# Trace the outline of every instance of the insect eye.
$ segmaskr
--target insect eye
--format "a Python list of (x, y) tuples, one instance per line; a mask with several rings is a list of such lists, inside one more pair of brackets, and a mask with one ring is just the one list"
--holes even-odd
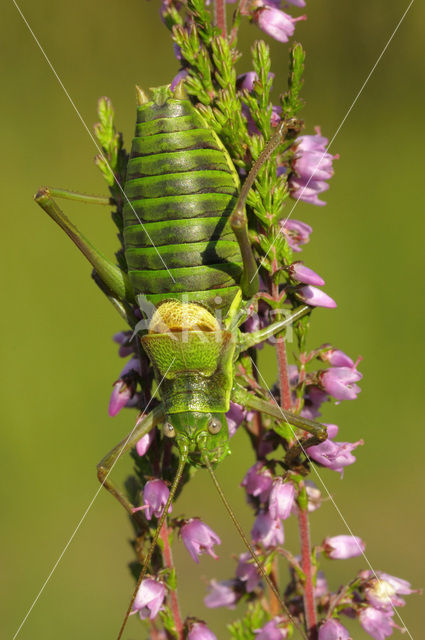
[(209, 421), (208, 426), (208, 431), (213, 435), (218, 433), (221, 429), (222, 425), (220, 420), (216, 418), (213, 418)]
[(177, 435), (175, 429), (171, 423), (167, 422), (165, 422), (163, 428), (163, 432), (164, 436), (169, 438), (173, 438)]

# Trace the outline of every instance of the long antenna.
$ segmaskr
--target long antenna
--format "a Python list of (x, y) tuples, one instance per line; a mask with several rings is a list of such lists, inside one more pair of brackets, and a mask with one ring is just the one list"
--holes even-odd
[(221, 499), (230, 517), (245, 545), (253, 559), (260, 573), (275, 596), (279, 603), (283, 611), (288, 617), (294, 626), (305, 640), (309, 640), (308, 639), (301, 625), (294, 619), (287, 606), (282, 599), (276, 587), (271, 580), (257, 556), (252, 546), (243, 530), (223, 492), (206, 453), (204, 451), (203, 461), (209, 472)]
[(144, 561), (143, 567), (140, 574), (134, 591), (129, 605), (124, 618), (118, 635), (117, 640), (121, 639), (128, 619), (130, 615), (136, 596), (151, 560), (155, 548), (157, 543), (160, 532), (168, 514), (168, 510), (172, 502), (175, 493), (182, 476), (183, 471), (187, 460), (187, 454), (180, 452), (179, 465), (165, 506), (162, 514), (159, 520), (155, 534), (150, 547)]

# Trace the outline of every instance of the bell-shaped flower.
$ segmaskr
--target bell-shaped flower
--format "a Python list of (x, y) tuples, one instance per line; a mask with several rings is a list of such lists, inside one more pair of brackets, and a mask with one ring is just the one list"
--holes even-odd
[(284, 529), (281, 520), (272, 518), (269, 513), (265, 513), (260, 511), (254, 523), (251, 533), (252, 540), (256, 544), (261, 544), (266, 548), (276, 547), (283, 544), (284, 540)]
[(299, 252), (302, 250), (300, 245), (308, 244), (312, 231), (312, 227), (304, 222), (292, 219), (292, 218), (283, 219), (279, 224), (280, 232), (284, 234), (290, 248), (295, 252)]
[(337, 425), (327, 425), (328, 438), (323, 442), (308, 448), (307, 451), (309, 457), (323, 466), (338, 472), (343, 476), (344, 467), (352, 464), (357, 460), (351, 452), (358, 446), (364, 444), (363, 439), (354, 443), (342, 442), (335, 442), (331, 439), (337, 436), (338, 430)]
[(394, 626), (391, 617), (393, 612), (389, 613), (389, 612), (382, 611), (373, 607), (367, 607), (360, 610), (359, 615), (359, 621), (363, 629), (375, 640), (384, 640), (393, 633)]
[(240, 598), (242, 594), (237, 590), (238, 580), (232, 580), (222, 581), (210, 580), (210, 591), (204, 599), (204, 604), (209, 608), (227, 607), (228, 608), (233, 609)]
[(269, 469), (260, 462), (256, 462), (247, 472), (241, 484), (245, 489), (248, 494), (259, 498), (261, 502), (264, 502), (268, 499), (273, 482), (273, 477)]
[(318, 636), (318, 640), (351, 640), (351, 637), (347, 629), (337, 620), (332, 618), (325, 621), (320, 627)]
[(149, 578), (145, 578), (141, 583), (136, 595), (131, 613), (138, 613), (141, 619), (149, 619), (153, 620), (157, 615), (162, 606), (165, 597), (166, 591), (164, 584), (156, 580)]
[(152, 443), (155, 436), (155, 432), (153, 428), (151, 430), (139, 439), (136, 444), (136, 450), (139, 456), (144, 456), (149, 449)]
[[(321, 360), (326, 362), (330, 365), (334, 367), (349, 367), (351, 368), (355, 366), (353, 360), (346, 354), (342, 351), (331, 347), (322, 351), (319, 356)], [(325, 347), (326, 345), (322, 345)]]
[(323, 541), (323, 543), (325, 554), (332, 559), (346, 559), (358, 556), (364, 552), (365, 544), (359, 537), (350, 535), (338, 535), (340, 536), (328, 537)]
[(324, 285), (325, 281), (315, 272), (311, 269), (307, 267), (301, 262), (294, 262), (289, 267), (288, 271), (292, 279), (302, 283), (320, 286)]
[(361, 373), (354, 367), (332, 367), (319, 373), (319, 381), (322, 388), (330, 395), (338, 400), (351, 400), (356, 399), (358, 394), (362, 390), (355, 383), (363, 377)]
[(255, 640), (283, 640), (288, 638), (289, 629), (282, 626), (284, 618), (279, 616), (274, 618), (268, 622), (260, 629), (253, 630), (256, 633)]
[[(152, 516), (160, 519), (170, 494), (168, 487), (164, 481), (160, 479), (154, 479), (147, 482), (143, 490), (143, 497), (144, 505), (133, 510), (135, 512), (144, 509), (147, 520), (151, 520)], [(172, 505), (170, 503), (168, 510), (169, 514), (172, 510)]]
[(258, 573), (258, 569), (252, 558), (250, 553), (247, 552), (240, 554), (238, 564), (236, 570), (236, 577), (240, 580), (245, 583), (245, 588), (248, 593), (254, 591), (261, 581), (261, 577)]
[(193, 518), (183, 525), (181, 529), (181, 535), (183, 542), (194, 561), (198, 563), (199, 561), (199, 556), (203, 553), (207, 553), (215, 559), (219, 558), (214, 552), (213, 548), (215, 544), (221, 544), (221, 541), (217, 534), (207, 525), (198, 518)]
[(311, 285), (308, 285), (297, 288), (296, 292), (299, 298), (304, 302), (309, 305), (314, 307), (316, 306), (328, 308), (335, 308), (337, 305), (335, 301), (328, 295), (321, 290)]
[(287, 42), (294, 33), (295, 29), (295, 23), (301, 20), (305, 20), (307, 16), (302, 16), (295, 18), (278, 9), (273, 6), (259, 6), (255, 11), (252, 17), (254, 22), (258, 25), (260, 29), (279, 42)]
[(277, 478), (274, 482), (270, 493), (269, 502), (269, 514), (274, 519), (287, 519), (291, 513), (295, 500), (295, 489), (292, 482), (283, 482), (281, 478)]

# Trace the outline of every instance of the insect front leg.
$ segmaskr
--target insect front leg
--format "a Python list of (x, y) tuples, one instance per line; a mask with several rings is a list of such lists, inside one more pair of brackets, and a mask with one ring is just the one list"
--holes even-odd
[(298, 415), (293, 414), (283, 409), (275, 402), (270, 402), (257, 397), (239, 385), (235, 385), (232, 391), (232, 400), (248, 409), (259, 411), (277, 419), (284, 423), (305, 431), (312, 435), (308, 437), (298, 437), (292, 429), (292, 431), (296, 439), (295, 443), (289, 449), (285, 457), (285, 464), (290, 468), (300, 453), (305, 453), (309, 447), (319, 444), (327, 439), (327, 430), (325, 426), (321, 424)]
[[(60, 226), (76, 245), (94, 268), (100, 279), (108, 291), (116, 298), (121, 301), (130, 301), (134, 299), (134, 295), (127, 274), (105, 257), (97, 248), (92, 245), (62, 211), (54, 199), (51, 191), (45, 187), (39, 190), (34, 198), (38, 205)], [(79, 199), (85, 197), (80, 194), (72, 194)], [(97, 197), (93, 196), (87, 196), (91, 199)], [(104, 204), (103, 200), (97, 204)], [(73, 192), (65, 192), (69, 194)]]
[(134, 515), (133, 506), (124, 495), (109, 478), (110, 473), (117, 460), (124, 454), (136, 445), (137, 441), (142, 437), (147, 434), (159, 423), (163, 421), (164, 417), (164, 411), (161, 403), (141, 419), (131, 433), (113, 448), (97, 465), (97, 474), (100, 482), (122, 505), (130, 515)]
[(293, 314), (281, 320), (275, 322), (262, 329), (248, 333), (244, 333), (240, 332), (238, 338), (238, 347), (240, 352), (246, 351), (248, 348), (253, 347), (268, 339), (286, 329), (298, 320), (311, 312), (311, 307), (306, 305), (302, 305), (295, 310)]

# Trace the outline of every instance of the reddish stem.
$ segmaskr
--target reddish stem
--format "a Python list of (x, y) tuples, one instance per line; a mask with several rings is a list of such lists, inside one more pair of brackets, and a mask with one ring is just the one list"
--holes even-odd
[(310, 549), (310, 532), (308, 514), (307, 509), (298, 508), (298, 519), (301, 548), (301, 567), (305, 576), (304, 591), (304, 605), (307, 633), (309, 640), (317, 640), (317, 620), (315, 604), (313, 580), (313, 572)]
[[(298, 509), (298, 522), (301, 547), (301, 567), (305, 576), (304, 591), (304, 607), (306, 623), (306, 629), (309, 640), (317, 640), (317, 619), (315, 605), (313, 579), (313, 570), (311, 561), (310, 546), (310, 535), (308, 515), (307, 509)], [(278, 363), (281, 398), (281, 407), (287, 410), (291, 410), (291, 393), (287, 365), (286, 346), (284, 341), (281, 337), (277, 342), (276, 346)]]
[(217, 27), (220, 29), (222, 37), (225, 38), (227, 37), (226, 14), (226, 0), (215, 0), (215, 19)]
[(281, 407), (286, 410), (290, 410), (292, 405), (291, 392), (289, 382), (288, 370), (286, 352), (286, 346), (283, 338), (278, 338), (276, 346), (279, 372), (279, 380), (281, 396)]
[[(183, 625), (178, 602), (177, 591), (170, 589), (169, 594), (170, 594), (171, 608), (178, 636), (178, 640), (183, 640)], [(163, 551), (163, 557), (166, 567), (171, 570), (174, 569), (174, 566), (171, 548), (169, 542), (168, 530), (165, 521), (160, 532), (160, 536), (164, 546)]]

